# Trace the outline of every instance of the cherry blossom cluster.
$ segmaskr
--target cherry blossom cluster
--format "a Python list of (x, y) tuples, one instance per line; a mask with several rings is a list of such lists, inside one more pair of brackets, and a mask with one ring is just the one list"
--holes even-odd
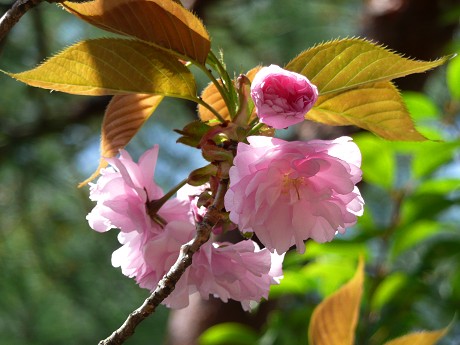
[[(294, 244), (299, 252), (305, 252), (304, 241), (310, 238), (318, 242), (331, 241), (337, 233), (344, 233), (346, 228), (355, 224), (358, 216), (362, 215), (364, 202), (356, 185), (361, 179), (361, 156), (358, 148), (348, 136), (330, 140), (295, 141), (291, 142), (266, 136), (252, 135), (237, 144), (232, 166), (228, 172), (230, 184), (224, 199), (225, 211), (228, 215), (226, 227), (220, 224), (213, 228), (215, 235), (227, 231), (240, 231), (243, 235), (240, 242), (235, 243), (215, 241), (212, 236), (195, 254), (191, 265), (180, 278), (173, 292), (162, 303), (173, 308), (182, 308), (188, 305), (190, 294), (197, 292), (206, 300), (211, 295), (226, 301), (230, 299), (240, 301), (245, 310), (250, 309), (250, 302), (268, 298), (270, 286), (281, 281), (283, 256)], [(117, 227), (120, 231), (118, 239), (122, 246), (112, 254), (112, 265), (121, 268), (123, 274), (136, 280), (139, 286), (153, 291), (160, 280), (177, 260), (181, 247), (195, 236), (197, 224), (208, 211), (198, 198), (209, 194), (209, 183), (196, 188), (186, 184), (179, 189), (176, 196), (164, 202), (158, 210), (151, 212), (149, 205), (165, 196), (162, 190), (155, 182), (154, 174), (159, 148), (155, 146), (143, 154), (137, 164), (126, 151), (121, 150), (118, 158), (106, 158), (110, 166), (102, 171), (98, 181), (90, 186), (90, 198), (97, 203), (87, 217), (90, 226), (101, 233)], [(318, 90), (306, 77), (272, 65), (259, 70), (251, 85), (251, 96), (260, 122), (277, 129), (301, 122), (317, 100)], [(264, 248), (248, 237), (254, 233)]]

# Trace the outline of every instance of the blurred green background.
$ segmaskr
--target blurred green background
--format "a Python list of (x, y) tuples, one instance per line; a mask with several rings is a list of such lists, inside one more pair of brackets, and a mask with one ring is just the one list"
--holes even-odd
[[(429, 137), (440, 141), (421, 143), (390, 143), (367, 133), (356, 133), (354, 137), (363, 153), (364, 182), (361, 187), (366, 203), (365, 213), (356, 227), (329, 244), (308, 243), (305, 255), (288, 254), (285, 264), (285, 280), (270, 293), (278, 306), (270, 312), (262, 328), (255, 330), (227, 324), (210, 330), (202, 339), (203, 344), (251, 344), (306, 344), (308, 320), (315, 306), (352, 276), (359, 254), (366, 256), (366, 290), (357, 333), (357, 344), (377, 344), (414, 330), (443, 328), (451, 322), (460, 308), (460, 57), (413, 86), (401, 84), (401, 88), (412, 88), (403, 94), (419, 129)], [(0, 345), (39, 344), (94, 344), (117, 328), (131, 311), (139, 306), (149, 294), (110, 265), (111, 254), (118, 246), (115, 231), (102, 234), (91, 231), (84, 218), (92, 207), (87, 188), (76, 188), (97, 166), (100, 123), (108, 99), (66, 95), (28, 87), (2, 75), (0, 83)], [(398, 13), (415, 1), (359, 1), (243, 0), (211, 1), (194, 2), (196, 13), (202, 17), (210, 32), (214, 50), (222, 49), (229, 70), (239, 74), (259, 64), (284, 64), (308, 47), (333, 38), (372, 34), (371, 38), (387, 37), (377, 24), (389, 10)], [(54, 5), (44, 3), (23, 17), (0, 47), (0, 69), (16, 73), (31, 68), (48, 56), (81, 39), (109, 35), (80, 21)], [(165, 190), (202, 164), (200, 153), (175, 143), (177, 136), (171, 130), (182, 127), (196, 116), (193, 104), (175, 100), (164, 102), (127, 149), (136, 157), (155, 143), (160, 143), (160, 162), (155, 176)], [(450, 29), (449, 34), (435, 37), (443, 45), (432, 49), (428, 40), (426, 44), (427, 56), (413, 55), (424, 59), (460, 51), (459, 17), (460, 7), (456, 1), (435, 1), (438, 11), (430, 14), (435, 22)], [(142, 324), (127, 344), (161, 344), (165, 336), (168, 310), (161, 308)], [(291, 138), (305, 138), (312, 134), (309, 123), (279, 134)], [(460, 321), (454, 321), (448, 336), (440, 344), (460, 344)], [(381, 8), (384, 3), (401, 4), (402, 8)], [(0, 0), (2, 14), (12, 2)], [(422, 34), (429, 22), (422, 22), (417, 30)], [(315, 130), (315, 136), (324, 136), (323, 130)], [(206, 80), (197, 78), (202, 88)]]

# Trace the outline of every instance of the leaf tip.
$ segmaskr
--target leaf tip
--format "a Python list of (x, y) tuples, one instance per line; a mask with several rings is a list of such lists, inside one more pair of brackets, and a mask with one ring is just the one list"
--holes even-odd
[(78, 188), (82, 188), (83, 187), (93, 180), (99, 175), (100, 171), (108, 165), (107, 161), (105, 159), (101, 158), (99, 165), (94, 173), (89, 177), (80, 183), (78, 184)]

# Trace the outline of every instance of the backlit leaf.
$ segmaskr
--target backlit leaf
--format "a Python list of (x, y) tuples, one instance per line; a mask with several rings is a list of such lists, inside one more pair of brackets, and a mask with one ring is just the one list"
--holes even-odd
[(433, 61), (420, 61), (405, 58), (383, 47), (362, 39), (354, 38), (335, 40), (318, 45), (303, 52), (286, 65), (286, 69), (305, 75), (313, 83), (317, 86), (320, 95), (343, 91), (367, 84), (385, 81), (405, 76), (410, 74), (423, 72), (444, 64), (450, 57), (446, 57)]
[(438, 119), (439, 115), (441, 112), (436, 104), (429, 98), (424, 94), (419, 92), (409, 91), (405, 91), (402, 96), (407, 107), (413, 119), (418, 120), (434, 119)]
[(83, 41), (72, 46), (33, 69), (25, 72), (9, 75), (18, 80), (33, 86), (75, 94), (86, 95), (110, 95), (132, 93), (154, 94), (191, 99), (196, 98), (196, 88), (193, 76), (189, 70), (176, 59), (167, 53), (145, 43), (132, 40), (103, 38), (99, 39)]
[[(212, 107), (226, 120), (231, 120), (229, 111), (222, 96), (218, 90), (214, 83), (210, 83), (203, 91), (201, 95), (202, 99)], [(205, 122), (211, 120), (215, 118), (214, 114), (203, 106), (199, 104), (198, 109), (198, 113), (201, 120)], [(251, 82), (252, 81), (257, 72), (263, 67), (258, 66), (245, 73)], [(256, 112), (252, 112), (251, 118), (254, 118)]]
[(450, 62), (447, 68), (447, 82), (452, 98), (459, 100), (460, 100), (460, 57), (458, 56), (451, 62)]
[(362, 169), (364, 173), (364, 178), (366, 182), (389, 190), (393, 189), (396, 170), (396, 165), (395, 152), (391, 142), (385, 141), (368, 133), (360, 133), (354, 137), (354, 142), (358, 145), (362, 153)]
[(65, 9), (89, 23), (105, 30), (137, 38), (168, 50), (204, 64), (210, 50), (210, 43), (209, 36), (202, 22), (192, 13), (179, 4), (173, 1), (155, 0), (94, 0), (89, 2), (77, 4), (68, 1), (63, 3)]
[(306, 114), (306, 118), (318, 122), (330, 125), (354, 125), (370, 131), (383, 138), (391, 140), (418, 141), (426, 140), (426, 138), (416, 131), (414, 125), (398, 91), (391, 82), (379, 82), (379, 83), (363, 85), (350, 90), (338, 93), (324, 95), (319, 97), (313, 109)]
[(204, 332), (200, 337), (198, 343), (201, 345), (224, 345), (228, 344), (239, 345), (251, 345), (256, 344), (259, 338), (257, 334), (253, 329), (248, 326), (238, 323), (222, 323), (211, 327)]
[(360, 302), (363, 289), (364, 273), (364, 261), (361, 259), (354, 277), (340, 289), (317, 306), (312, 315), (309, 327), (309, 343), (312, 345), (353, 345), (355, 336), (354, 334), (358, 319)]
[(164, 97), (159, 95), (133, 94), (127, 94), (125, 95), (117, 95), (113, 97), (106, 110), (102, 124), (100, 149), (101, 153), (101, 157), (99, 165), (96, 171), (86, 180), (79, 185), (81, 187), (97, 177), (101, 169), (108, 165), (104, 157), (109, 158), (117, 155), (120, 149), (124, 148), (134, 136), (157, 107)]
[(426, 331), (408, 334), (390, 341), (386, 342), (385, 345), (415, 345), (413, 344), (420, 345), (435, 345), (440, 339), (444, 337), (447, 332), (449, 328), (447, 327), (437, 331), (432, 331), (430, 332)]

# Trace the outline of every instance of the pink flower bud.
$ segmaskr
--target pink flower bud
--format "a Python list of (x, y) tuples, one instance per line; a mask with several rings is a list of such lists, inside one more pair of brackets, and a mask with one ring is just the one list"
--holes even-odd
[(251, 96), (255, 104), (258, 116), (262, 122), (277, 129), (284, 128), (303, 121), (306, 113), (312, 108), (318, 97), (318, 92), (316, 86), (311, 83), (306, 77), (297, 73), (285, 70), (275, 65), (271, 65), (261, 69), (256, 75), (251, 86)]
[(233, 166), (230, 170), (230, 186), (225, 198), (225, 209), (230, 212), (230, 220), (239, 226), (241, 232), (254, 232), (260, 240), (269, 250), (284, 253), (295, 243), (299, 252), (305, 252), (304, 240), (311, 238), (318, 242), (331, 241), (337, 232), (344, 233), (346, 228), (355, 224), (358, 216), (362, 215), (364, 202), (356, 185), (361, 179), (361, 155), (357, 146), (346, 136), (331, 141), (315, 140), (304, 142), (299, 141), (289, 142), (279, 139), (260, 136), (247, 137), (250, 144), (239, 143)]

